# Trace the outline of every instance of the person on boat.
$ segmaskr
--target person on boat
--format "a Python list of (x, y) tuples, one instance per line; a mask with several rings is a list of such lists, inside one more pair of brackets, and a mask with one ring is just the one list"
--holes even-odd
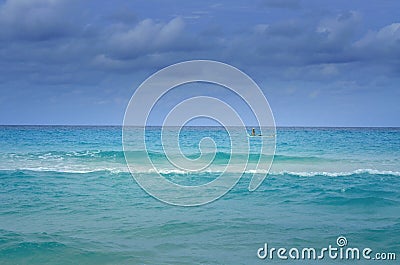
[(255, 128), (252, 128), (251, 136), (255, 136), (256, 135), (255, 132)]

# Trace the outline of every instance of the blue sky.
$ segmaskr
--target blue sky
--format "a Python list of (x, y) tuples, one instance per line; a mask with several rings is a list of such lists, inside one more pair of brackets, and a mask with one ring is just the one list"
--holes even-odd
[[(376, 1), (324, 1), (276, 0), (237, 1), (130, 1), (20, 0), (16, 1), (0, 1), (0, 124), (121, 124), (126, 106), (136, 87), (151, 74), (164, 67), (184, 60), (203, 59), (217, 60), (236, 66), (254, 79), (259, 85), (268, 99), (274, 114), (277, 125), (286, 126), (400, 126), (400, 88), (400, 2), (384, 0)], [(192, 86), (189, 94), (197, 94), (203, 88)]]

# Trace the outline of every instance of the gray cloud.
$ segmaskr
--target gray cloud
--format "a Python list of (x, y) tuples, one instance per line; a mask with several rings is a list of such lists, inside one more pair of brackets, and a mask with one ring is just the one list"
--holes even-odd
[(257, 66), (263, 65), (265, 67), (283, 67), (316, 65), (350, 63), (358, 60), (357, 56), (353, 53), (353, 48), (352, 43), (356, 40), (356, 34), (358, 31), (359, 16), (355, 13), (351, 12), (331, 17), (328, 17), (316, 23), (311, 24), (296, 20), (280, 22), (268, 24), (258, 24), (250, 31), (241, 35), (234, 36), (232, 40), (228, 42), (229, 58), (236, 58), (248, 64), (257, 64)]
[(69, 22), (69, 18), (64, 16), (65, 9), (67, 5), (64, 1), (43, 0), (21, 0), (19, 1), (6, 1), (0, 7), (0, 39), (7, 40), (11, 39), (33, 41), (40, 41), (53, 39), (67, 36), (74, 33), (74, 30)]
[[(76, 14), (77, 10), (82, 10), (69, 2), (45, 0), (34, 1), (7, 1), (0, 8), (1, 17), (0, 26), (2, 39), (0, 57), (4, 62), (22, 62), (14, 65), (16, 73), (22, 71), (47, 72), (56, 75), (67, 75), (73, 79), (87, 71), (127, 71), (135, 69), (152, 69), (186, 59), (212, 59), (235, 63), (244, 67), (252, 66), (282, 74), (284, 78), (297, 78), (292, 69), (303, 67), (301, 76), (315, 78), (316, 69), (321, 69), (320, 79), (328, 78), (330, 72), (339, 72), (343, 65), (369, 60), (379, 56), (381, 63), (394, 60), (392, 54), (398, 54), (399, 23), (393, 23), (376, 31), (362, 32), (360, 29), (363, 22), (362, 17), (358, 11), (347, 11), (326, 16), (319, 20), (303, 18), (282, 19), (264, 23), (254, 24), (246, 30), (228, 33), (222, 25), (215, 24), (217, 32), (209, 33), (206, 28), (195, 33), (182, 17), (160, 20), (148, 18), (141, 19), (128, 8), (123, 12), (119, 9), (99, 14), (100, 18), (106, 18), (107, 23), (100, 23), (92, 19), (83, 19), (81, 14)], [(299, 1), (279, 1), (281, 5), (297, 5)], [(275, 1), (266, 1), (271, 5), (275, 5)], [(70, 17), (77, 17), (69, 23)], [(54, 80), (64, 80), (55, 76)], [(51, 64), (53, 70), (47, 71)]]
[[(230, 19), (210, 16), (189, 21), (181, 17), (141, 17), (140, 12), (131, 7), (110, 9), (100, 7), (94, 11), (88, 3), (71, 1), (33, 0), (7, 1), (0, 5), (0, 82), (4, 84), (11, 82), (22, 82), (41, 85), (37, 89), (41, 89), (42, 85), (91, 85), (100, 84), (104, 79), (137, 71), (149, 73), (169, 64), (191, 59), (212, 59), (234, 64), (243, 69), (248, 69), (262, 77), (267, 75), (277, 80), (308, 80), (321, 82), (336, 79), (342, 82), (361, 82), (361, 77), (367, 73), (367, 79), (372, 77), (370, 73), (375, 71), (375, 75), (384, 75), (390, 72), (399, 72), (399, 23), (393, 22), (375, 30), (365, 28), (365, 19), (360, 11), (330, 12), (316, 18), (304, 15), (297, 9), (298, 15), (290, 17), (283, 16), (273, 19), (261, 15), (238, 29), (230, 30)], [(300, 5), (300, 1), (266, 1), (270, 6), (293, 7)], [(240, 13), (232, 13), (236, 17)]]

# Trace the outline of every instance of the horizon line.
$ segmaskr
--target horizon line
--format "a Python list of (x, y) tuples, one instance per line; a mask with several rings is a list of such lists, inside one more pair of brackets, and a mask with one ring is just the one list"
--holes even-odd
[[(103, 124), (105, 125), (97, 124), (96, 125), (90, 124), (0, 124), (0, 127), (4, 127), (8, 126), (13, 127), (19, 127), (17, 126), (26, 127), (57, 127), (124, 127), (120, 124)], [(276, 125), (275, 128), (400, 128), (400, 126), (342, 126), (320, 125)], [(216, 125), (188, 125), (182, 126), (176, 125), (178, 126), (164, 126), (167, 127), (243, 127), (239, 125), (226, 126)], [(163, 127), (163, 125), (145, 125), (147, 126), (139, 125), (130, 125), (127, 127)], [(245, 125), (245, 127), (259, 127), (259, 125)]]

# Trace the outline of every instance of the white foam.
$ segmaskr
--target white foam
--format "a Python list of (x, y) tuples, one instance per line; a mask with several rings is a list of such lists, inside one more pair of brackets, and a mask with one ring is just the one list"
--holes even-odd
[(287, 174), (290, 175), (294, 175), (303, 177), (324, 176), (332, 177), (347, 176), (355, 175), (360, 174), (382, 175), (387, 175), (400, 176), (400, 172), (396, 171), (385, 170), (367, 169), (357, 169), (353, 171), (337, 172), (327, 172), (323, 171), (319, 172), (300, 172), (286, 171), (274, 172), (270, 172), (271, 175), (283, 175)]
[(23, 167), (25, 168), (11, 169), (0, 169), (3, 170), (16, 170), (25, 171), (44, 172), (48, 172), (67, 173), (82, 174), (98, 172), (102, 172), (107, 171), (113, 174), (128, 172), (127, 168), (126, 170), (125, 170), (118, 168), (98, 168), (92, 169), (86, 168), (88, 169), (70, 168), (61, 168), (41, 167)]
[[(252, 170), (247, 170), (243, 173), (250, 174), (267, 174), (271, 176), (279, 176), (288, 175), (304, 177), (326, 176), (329, 177), (342, 177), (361, 174), (382, 175), (400, 176), (400, 172), (398, 171), (385, 170), (367, 169), (358, 169), (351, 171), (336, 172), (322, 171), (309, 171), (311, 172), (303, 171), (280, 171), (276, 172), (272, 171), (268, 172), (265, 170), (260, 170), (250, 169)], [(98, 167), (94, 168), (66, 167), (50, 167), (38, 166), (36, 167), (10, 168), (0, 168), (0, 170), (19, 170), (24, 171), (47, 172), (70, 173), (81, 174), (106, 171), (113, 174), (126, 173), (130, 171), (125, 167)], [(209, 169), (201, 171), (193, 171), (178, 169), (162, 169), (133, 169), (131, 173), (142, 174), (152, 174), (157, 173), (165, 175), (173, 174), (176, 175), (191, 175), (205, 173), (220, 175), (225, 172), (234, 174), (236, 173), (241, 174), (244, 172), (238, 171), (225, 171), (222, 169)]]

